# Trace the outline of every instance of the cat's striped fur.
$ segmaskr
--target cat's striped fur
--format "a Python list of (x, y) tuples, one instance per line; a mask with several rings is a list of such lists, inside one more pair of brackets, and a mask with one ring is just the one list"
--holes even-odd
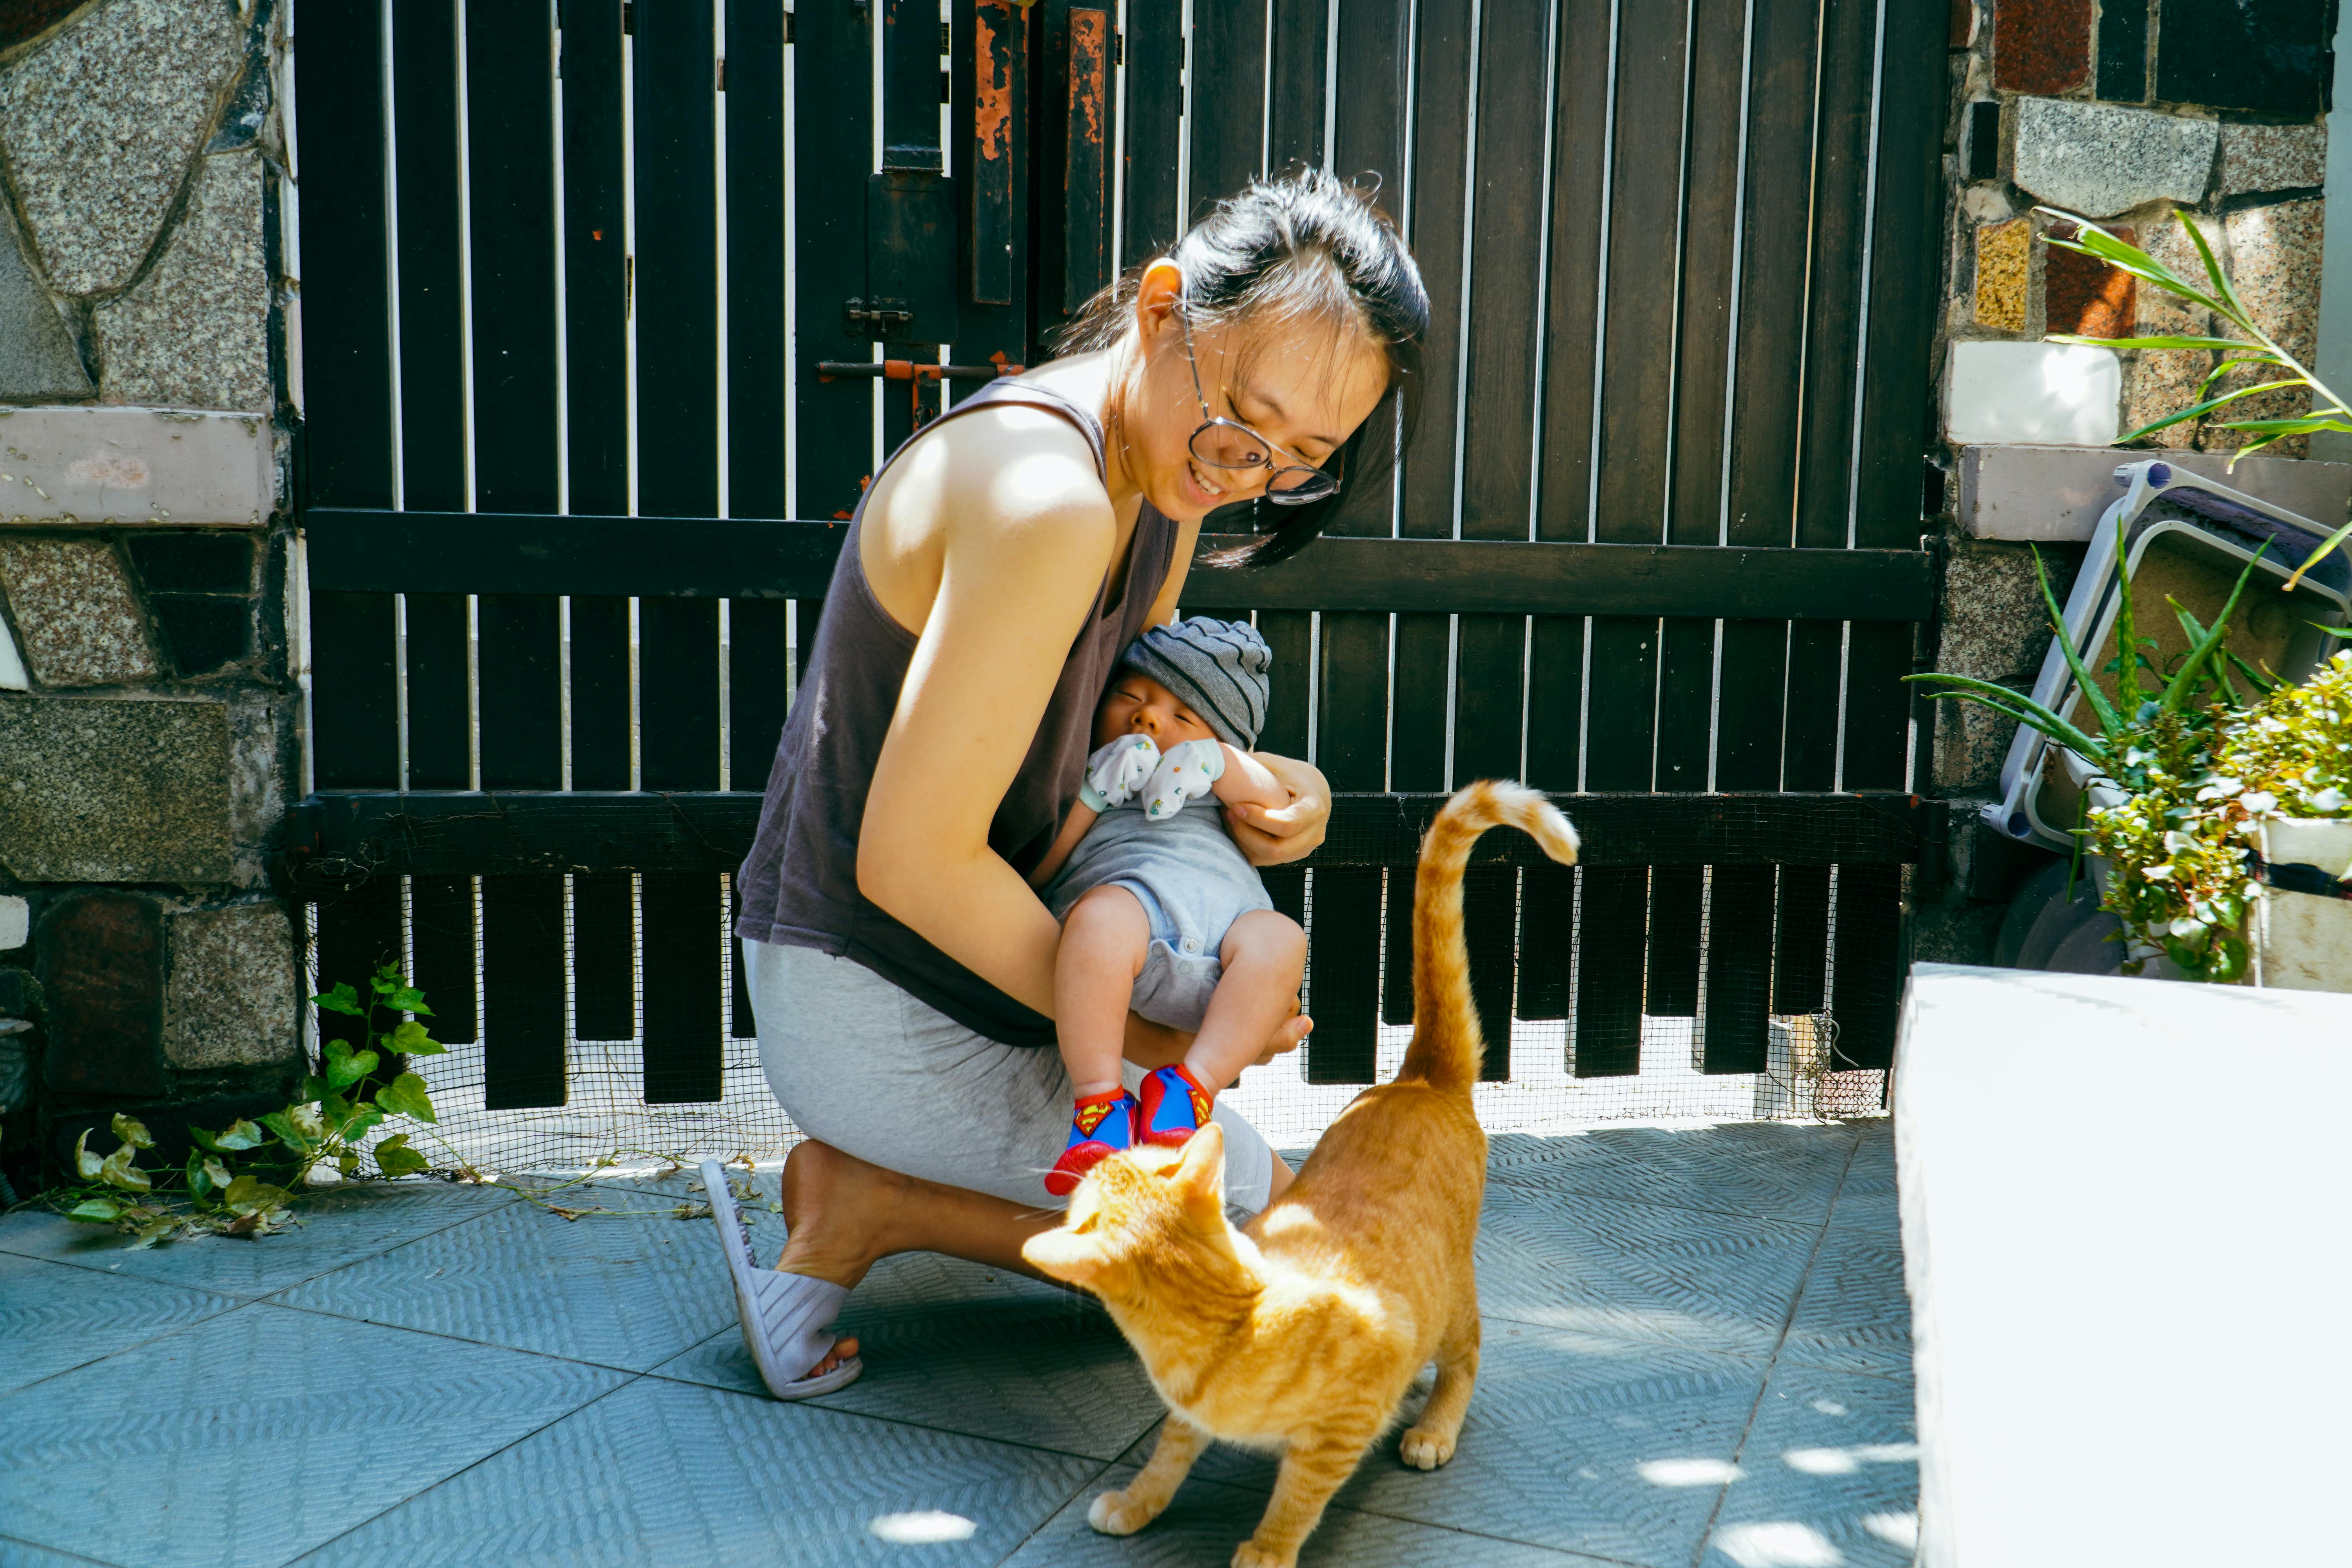
[(1127, 1488), (1097, 1497), (1088, 1518), (1097, 1530), (1123, 1536), (1156, 1519), (1212, 1437), (1281, 1452), (1275, 1494), (1254, 1536), (1235, 1552), (1235, 1568), (1286, 1568), (1363, 1454), (1391, 1425), (1416, 1374), (1433, 1359), (1437, 1379), (1419, 1419), (1401, 1438), (1402, 1462), (1427, 1470), (1451, 1458), (1477, 1372), (1480, 1332), (1473, 1260), (1487, 1148), (1470, 1100), (1484, 1053), (1463, 933), (1462, 878), (1474, 842), (1491, 826), (1525, 829), (1555, 861), (1573, 863), (1578, 841), (1568, 823), (1536, 790), (1486, 781), (1460, 791), (1437, 815), (1422, 846), (1414, 907), (1415, 1032), (1397, 1079), (1360, 1095), (1330, 1127), (1286, 1193), (1240, 1231), (1227, 1222), (1222, 1202), (1223, 1135), (1211, 1124), (1180, 1151), (1143, 1149), (1100, 1163), (1077, 1192), (1063, 1226), (1031, 1239), (1024, 1252), (1037, 1268), (1100, 1296), (1171, 1409), (1155, 1454)]

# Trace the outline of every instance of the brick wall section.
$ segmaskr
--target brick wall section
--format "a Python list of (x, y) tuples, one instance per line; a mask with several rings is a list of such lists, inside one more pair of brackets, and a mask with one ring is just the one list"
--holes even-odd
[(299, 1068), (301, 977), (296, 910), (271, 895), (267, 864), (295, 777), (297, 699), (284, 632), (290, 524), (283, 510), (286, 417), (279, 307), (282, 19), (269, 0), (241, 12), (225, 0), (29, 0), (0, 8), (0, 1168), (21, 1193), (42, 1184), (79, 1129), (127, 1109), (161, 1129), (282, 1103)]
[[(1984, 341), (2020, 344), (1990, 401), (2021, 407), (2042, 396), (2034, 348), (2047, 332), (2098, 337), (2209, 333), (2211, 321), (2152, 288), (2047, 242), (2072, 226), (2034, 209), (2051, 205), (2098, 222), (2194, 280), (2204, 273), (2182, 224), (2195, 222), (2260, 321), (2296, 350), (2316, 346), (2332, 5), (2217, 0), (1954, 0), (1946, 353)], [(1954, 801), (1955, 877), (1944, 903), (1919, 912), (1917, 957), (1981, 963), (2021, 856), (1975, 825), (1974, 807), (1994, 792), (2013, 727), (1971, 707), (1938, 702), (1924, 790)], [(2027, 689), (2034, 679), (2048, 640), (2027, 546), (1972, 539), (1948, 517), (1944, 524), (1951, 554), (1937, 667)], [(2211, 353), (2123, 354), (2115, 433), (2123, 434), (2194, 402)], [(2138, 446), (2226, 452), (2241, 438), (2200, 421), (2171, 427)], [(2081, 555), (2079, 546), (2042, 546), (2062, 599)], [(2275, 395), (2238, 404), (2248, 417), (2277, 416), (2300, 400)], [(2300, 443), (2282, 443), (2270, 453), (2301, 458)]]

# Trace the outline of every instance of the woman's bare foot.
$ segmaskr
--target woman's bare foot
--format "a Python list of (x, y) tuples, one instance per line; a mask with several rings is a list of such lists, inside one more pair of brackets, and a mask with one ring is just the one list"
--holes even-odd
[[(854, 1289), (879, 1258), (900, 1252), (927, 1250), (1035, 1278), (1044, 1278), (1021, 1256), (1021, 1243), (1059, 1223), (1059, 1214), (884, 1169), (829, 1145), (810, 1140), (793, 1149), (782, 1173), (782, 1199), (789, 1237), (777, 1268)], [(855, 1340), (844, 1337), (814, 1371), (825, 1371), (856, 1351)]]
[[(782, 1180), (782, 1199), (790, 1237), (776, 1264), (780, 1271), (803, 1274), (854, 1289), (876, 1259), (858, 1249), (845, 1251), (836, 1244), (871, 1232), (856, 1223), (870, 1188), (894, 1175), (824, 1144), (805, 1141), (789, 1154)], [(858, 1352), (858, 1341), (852, 1335), (836, 1339), (833, 1351), (803, 1375), (814, 1377), (827, 1373)]]

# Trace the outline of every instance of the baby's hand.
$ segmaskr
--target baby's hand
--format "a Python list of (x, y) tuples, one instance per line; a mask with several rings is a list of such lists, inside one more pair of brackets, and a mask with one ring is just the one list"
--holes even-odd
[(1223, 775), (1225, 766), (1222, 745), (1212, 739), (1183, 742), (1170, 749), (1160, 759), (1142, 791), (1148, 820), (1160, 821), (1174, 816), (1190, 800), (1208, 795), (1214, 781)]
[(1081, 798), (1097, 812), (1128, 803), (1161, 763), (1161, 752), (1150, 735), (1129, 734), (1107, 742), (1089, 755)]

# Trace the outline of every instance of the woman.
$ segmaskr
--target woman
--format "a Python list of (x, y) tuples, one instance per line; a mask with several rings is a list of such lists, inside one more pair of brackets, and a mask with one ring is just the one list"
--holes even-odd
[[(837, 1388), (858, 1374), (855, 1342), (828, 1336), (845, 1293), (884, 1255), (929, 1249), (1028, 1273), (1019, 1245), (1058, 1217), (1039, 1206), (1039, 1182), (1066, 1136), (1070, 1094), (1051, 1027), (1058, 926), (1025, 880), (1076, 797), (1095, 706), (1137, 634), (1173, 617), (1202, 520), (1216, 507), (1264, 498), (1275, 530), (1242, 552), (1242, 564), (1278, 559), (1309, 542), (1344, 495), (1371, 489), (1391, 431), (1411, 419), (1429, 303), (1403, 243), (1364, 197), (1321, 171), (1253, 187), (1093, 302), (1065, 340), (1066, 357), (969, 397), (902, 447), (859, 502), (770, 783), (758, 839), (740, 873), (742, 951), (768, 1081), (809, 1141), (793, 1149), (782, 1184), (790, 1238), (775, 1273), (752, 1266), (722, 1179), (710, 1184), (751, 1345), (772, 1392), (791, 1399)], [(1320, 841), (1329, 805), (1325, 780), (1306, 763), (1263, 755), (1291, 803), (1228, 813), (1236, 842), (1261, 867), (1302, 858)], [(1231, 1202), (1255, 1213), (1291, 1175), (1242, 1119), (1223, 1109)], [(1130, 1016), (1130, 1074), (1181, 1057), (1186, 1039)], [(1296, 1047), (1310, 1025), (1293, 1017), (1266, 1055)]]

